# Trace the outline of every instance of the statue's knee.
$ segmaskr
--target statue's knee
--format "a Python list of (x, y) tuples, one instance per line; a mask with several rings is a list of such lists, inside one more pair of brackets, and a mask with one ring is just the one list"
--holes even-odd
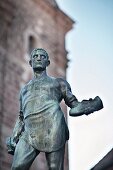
[(24, 168), (22, 164), (13, 164), (11, 170), (23, 170), (23, 168)]
[(57, 165), (55, 163), (51, 163), (49, 169), (50, 170), (58, 170)]

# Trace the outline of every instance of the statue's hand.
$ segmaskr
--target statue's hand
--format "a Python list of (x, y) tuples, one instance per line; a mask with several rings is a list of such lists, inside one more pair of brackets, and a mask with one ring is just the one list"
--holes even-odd
[(84, 100), (82, 102), (78, 102), (76, 106), (71, 109), (70, 110), (69, 112), (70, 116), (77, 116), (84, 115), (82, 114), (88, 115), (103, 108), (103, 104), (102, 101), (99, 96), (96, 96), (94, 99)]
[(9, 154), (14, 155), (16, 144), (16, 142), (12, 139), (14, 138), (8, 137), (6, 140), (7, 149)]

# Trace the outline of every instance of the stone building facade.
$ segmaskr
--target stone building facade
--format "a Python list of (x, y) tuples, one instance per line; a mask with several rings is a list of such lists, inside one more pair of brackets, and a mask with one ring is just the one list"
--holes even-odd
[[(73, 24), (73, 20), (64, 13), (58, 6), (55, 0), (21, 0), (17, 1), (13, 0), (0, 0), (0, 170), (9, 170), (11, 165), (12, 160), (12, 156), (7, 154), (5, 143), (6, 137), (10, 136), (12, 132), (14, 126), (15, 120), (18, 115), (19, 106), (18, 97), (20, 87), (26, 82), (28, 82), (32, 75), (31, 69), (28, 63), (29, 58), (29, 54), (34, 47), (43, 48), (48, 51), (49, 57), (50, 55), (51, 65), (48, 69), (48, 74), (56, 77), (58, 76), (66, 78), (66, 71), (68, 59), (67, 58), (67, 52), (65, 48), (65, 37), (67, 32), (71, 29)], [(45, 170), (46, 166), (43, 154), (36, 159), (31, 168), (33, 170)], [(65, 170), (68, 170), (68, 159), (67, 148), (66, 146), (65, 163)], [(63, 110), (64, 110), (66, 114), (66, 106), (62, 103)]]

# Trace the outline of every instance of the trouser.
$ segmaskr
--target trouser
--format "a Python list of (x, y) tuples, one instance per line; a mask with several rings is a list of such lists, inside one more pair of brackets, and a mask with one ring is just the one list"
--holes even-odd
[[(11, 170), (29, 170), (30, 167), (36, 157), (41, 152), (39, 151), (34, 148), (26, 141), (25, 141), (21, 138), (18, 143), (16, 147)], [(64, 168), (63, 169), (64, 159), (64, 154), (65, 146), (63, 147), (57, 151), (48, 153), (49, 152), (45, 152), (46, 160), (47, 160), (48, 168), (50, 170), (63, 170)]]

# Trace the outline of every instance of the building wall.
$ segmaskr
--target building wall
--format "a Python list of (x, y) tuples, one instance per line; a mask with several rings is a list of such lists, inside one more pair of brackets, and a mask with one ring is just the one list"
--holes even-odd
[[(48, 74), (54, 76), (62, 77), (66, 78), (67, 58), (67, 52), (65, 48), (65, 36), (68, 31), (72, 28), (73, 21), (65, 14), (60, 10), (54, 0), (21, 0), (17, 1), (13, 0), (5, 0), (0, 2), (0, 64), (0, 127), (0, 152), (0, 170), (9, 170), (11, 166), (12, 156), (7, 154), (5, 142), (6, 137), (10, 136), (16, 119), (18, 115), (19, 107), (18, 97), (19, 91), (22, 85), (29, 81), (32, 76), (32, 72), (30, 67), (28, 63), (29, 59), (29, 54), (33, 48), (37, 47), (46, 49), (50, 57), (51, 63), (50, 67), (48, 67)], [(41, 170), (45, 170), (46, 166), (43, 154), (36, 159), (31, 168), (33, 170), (37, 169)], [(68, 170), (68, 159), (67, 148), (66, 146), (65, 163), (65, 170)], [(66, 108), (63, 102), (62, 107), (66, 113)]]

